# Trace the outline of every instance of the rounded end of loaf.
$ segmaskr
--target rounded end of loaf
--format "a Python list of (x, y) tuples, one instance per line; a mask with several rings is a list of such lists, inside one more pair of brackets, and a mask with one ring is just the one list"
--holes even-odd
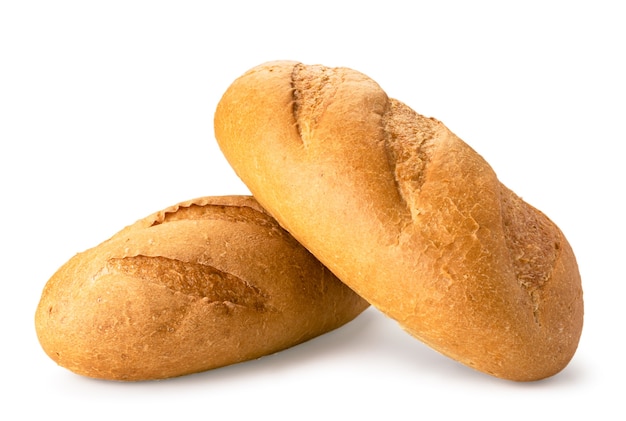
[(368, 307), (367, 303), (342, 283), (286, 232), (250, 197), (231, 196), (202, 198), (176, 205), (137, 221), (98, 246), (74, 256), (54, 274), (45, 286), (35, 314), (35, 327), (42, 349), (58, 364), (78, 374), (99, 379), (129, 381), (161, 379), (199, 372), (261, 357), (306, 341), (348, 323)]
[(215, 112), (215, 132), (218, 143), (233, 168), (264, 208), (347, 285), (421, 341), (457, 361), (493, 376), (518, 381), (529, 381), (547, 378), (561, 371), (574, 356), (582, 330), (583, 304), (580, 277), (573, 252), (558, 227), (503, 186), (484, 159), (437, 120), (422, 116), (398, 101), (387, 97), (379, 85), (360, 73), (349, 69), (305, 65), (293, 62), (272, 62), (256, 67), (237, 79), (224, 94)]

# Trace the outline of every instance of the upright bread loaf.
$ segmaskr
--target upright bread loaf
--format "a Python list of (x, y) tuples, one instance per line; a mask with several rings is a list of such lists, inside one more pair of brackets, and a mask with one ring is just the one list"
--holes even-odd
[(581, 282), (574, 254), (559, 228), (541, 212), (524, 202), (500, 182), (487, 162), (439, 121), (419, 115), (403, 103), (391, 98), (371, 79), (357, 71), (291, 62), (269, 62), (250, 70), (229, 86), (217, 108), (214, 121), (216, 138), (227, 159), (263, 207), (346, 284), (420, 340), (444, 354), (478, 370), (506, 379), (530, 381), (554, 375), (567, 365), (577, 349), (583, 322), (583, 306)]
[(137, 221), (98, 246), (74, 256), (54, 274), (45, 286), (35, 317), (37, 335), (45, 352), (60, 365), (79, 374), (100, 379), (129, 380), (159, 379), (193, 373), (260, 357), (300, 343), (348, 323), (369, 305), (343, 284), (273, 220), (251, 196), (229, 196), (225, 197), (205, 197), (176, 205)]

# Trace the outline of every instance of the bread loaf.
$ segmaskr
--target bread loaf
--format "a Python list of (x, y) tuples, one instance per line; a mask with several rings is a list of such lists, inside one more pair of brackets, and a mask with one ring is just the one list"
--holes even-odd
[(547, 217), (502, 185), (487, 162), (439, 121), (420, 115), (399, 101), (388, 97), (377, 83), (355, 70), (289, 62), (270, 62), (252, 69), (233, 82), (219, 102), (214, 121), (216, 138), (227, 159), (263, 207), (346, 284), (424, 343), (461, 363), (497, 377), (520, 381), (531, 381), (551, 376), (563, 369), (575, 353), (583, 324), (583, 306), (581, 282), (574, 254), (561, 230)]
[(76, 373), (94, 378), (129, 381), (167, 378), (206, 370), (260, 357), (300, 343), (347, 323), (369, 305), (343, 284), (273, 220), (251, 196), (224, 197), (205, 197), (176, 205), (137, 221), (98, 246), (74, 256), (53, 275), (44, 288), (35, 316), (37, 336), (45, 352), (60, 365)]

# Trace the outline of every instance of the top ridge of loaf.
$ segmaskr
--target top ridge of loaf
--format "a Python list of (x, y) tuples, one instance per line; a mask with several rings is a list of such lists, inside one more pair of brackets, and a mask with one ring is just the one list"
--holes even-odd
[(293, 112), (299, 134), (305, 144), (307, 139), (311, 138), (316, 127), (320, 119), (332, 101), (343, 78), (340, 69), (327, 67), (319, 65), (306, 66), (302, 64), (296, 64), (293, 69), (292, 76), (293, 98)]
[(180, 203), (156, 213), (149, 217), (152, 221), (150, 227), (164, 223), (185, 220), (221, 220), (233, 222), (244, 222), (266, 227), (274, 228), (278, 227), (277, 222), (261, 207), (249, 196), (218, 196), (199, 198)]

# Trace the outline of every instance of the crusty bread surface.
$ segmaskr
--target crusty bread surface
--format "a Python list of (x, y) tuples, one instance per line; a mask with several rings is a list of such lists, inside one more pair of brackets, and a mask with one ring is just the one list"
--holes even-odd
[(264, 208), (347, 285), (421, 341), (461, 363), (497, 377), (519, 381), (537, 380), (556, 374), (568, 364), (576, 351), (583, 326), (583, 304), (581, 282), (575, 256), (563, 233), (548, 217), (522, 200), (500, 182), (487, 162), (439, 121), (420, 115), (399, 101), (388, 97), (376, 82), (355, 70), (283, 61), (261, 64), (235, 80), (224, 94), (216, 110), (214, 122), (216, 138), (228, 161)]
[(44, 288), (35, 316), (36, 331), (43, 350), (58, 364), (78, 374), (101, 379), (133, 381), (175, 377), (257, 358), (295, 345), (339, 327), (353, 319), (369, 304), (348, 288), (285, 231), (249, 196), (202, 197), (179, 204), (153, 214), (125, 228), (103, 243), (73, 257), (54, 274)]

